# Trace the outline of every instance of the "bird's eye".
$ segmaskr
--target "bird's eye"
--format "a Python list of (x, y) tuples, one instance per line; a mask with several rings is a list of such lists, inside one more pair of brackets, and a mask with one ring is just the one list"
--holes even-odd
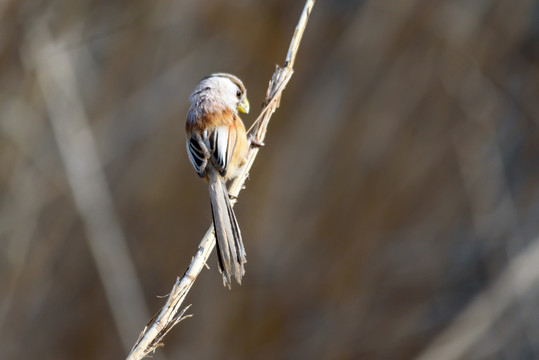
[(236, 96), (239, 98), (237, 99), (241, 98), (242, 93), (241, 92), (239, 89), (236, 94)]

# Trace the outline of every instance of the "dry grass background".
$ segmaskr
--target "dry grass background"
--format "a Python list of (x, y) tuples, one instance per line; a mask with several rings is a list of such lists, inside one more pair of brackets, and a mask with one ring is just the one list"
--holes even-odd
[[(429, 0), (359, 1), (335, 0), (316, 3), (296, 61), (296, 72), (285, 93), (236, 210), (243, 232), (249, 260), (244, 286), (223, 289), (213, 256), (187, 298), (194, 316), (174, 329), (154, 358), (231, 359), (413, 359), (438, 346), (438, 337), (479, 298), (495, 305), (501, 295), (510, 299), (477, 337), (468, 336), (465, 326), (457, 336), (474, 338), (458, 359), (539, 359), (539, 281), (533, 276), (524, 291), (510, 281), (503, 294), (488, 290), (511, 269), (534, 275), (539, 261), (518, 262), (539, 240), (539, 2), (531, 0)], [(261, 102), (275, 64), (282, 62), (304, 1), (74, 1), (5, 0), (0, 9), (0, 359), (115, 359), (124, 357), (151, 314), (159, 310), (177, 275), (182, 275), (211, 219), (206, 187), (194, 173), (186, 157), (183, 130), (188, 95), (201, 77), (222, 70), (237, 74), (247, 86), (253, 109)], [(96, 167), (79, 149), (96, 149), (99, 162)], [(66, 158), (75, 158), (70, 167), (86, 176), (67, 176)], [(243, 118), (249, 125), (257, 112)]]

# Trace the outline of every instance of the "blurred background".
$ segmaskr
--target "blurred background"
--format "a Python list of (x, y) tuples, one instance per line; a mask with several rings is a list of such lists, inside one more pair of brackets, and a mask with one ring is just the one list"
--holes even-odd
[[(267, 137), (236, 208), (248, 255), (245, 284), (224, 289), (213, 254), (185, 301), (193, 317), (175, 326), (153, 359), (539, 359), (539, 0), (337, 0), (316, 2), (296, 62), (296, 71), (271, 122)], [(195, 1), (3, 0), (0, 6), (0, 359), (123, 359), (148, 321), (160, 309), (177, 276), (182, 276), (211, 220), (207, 187), (195, 174), (186, 156), (184, 126), (189, 94), (202, 77), (221, 70), (239, 75), (248, 89), (252, 112), (243, 118), (248, 126), (256, 118), (275, 64), (282, 64), (304, 2), (283, 0)]]

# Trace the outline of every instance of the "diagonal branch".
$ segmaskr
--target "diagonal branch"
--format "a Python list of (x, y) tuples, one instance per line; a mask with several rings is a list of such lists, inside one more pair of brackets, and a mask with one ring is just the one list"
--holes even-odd
[[(159, 314), (154, 317), (144, 329), (127, 358), (127, 360), (139, 360), (160, 346), (165, 335), (179, 322), (183, 319), (186, 308), (179, 310), (186, 296), (205, 264), (215, 245), (215, 238), (212, 224), (202, 240), (195, 256), (182, 278), (177, 279), (164, 307)], [(271, 116), (279, 106), (281, 94), (292, 76), (295, 59), (304, 30), (315, 0), (307, 0), (299, 21), (297, 25), (286, 57), (285, 66), (281, 68), (277, 66), (276, 70), (272, 77), (267, 91), (263, 109), (255, 122), (256, 126), (251, 134), (255, 142), (263, 143)], [(259, 151), (259, 147), (251, 147), (247, 157), (247, 162), (240, 175), (230, 184), (229, 193), (234, 196), (238, 196), (249, 174), (250, 170)]]

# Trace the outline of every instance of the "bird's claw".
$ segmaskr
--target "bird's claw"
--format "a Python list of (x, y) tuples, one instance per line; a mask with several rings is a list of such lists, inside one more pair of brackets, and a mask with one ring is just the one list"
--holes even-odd
[(254, 136), (252, 134), (250, 137), (249, 135), (249, 140), (252, 147), (261, 147), (265, 146), (264, 142), (263, 142), (256, 140)]

